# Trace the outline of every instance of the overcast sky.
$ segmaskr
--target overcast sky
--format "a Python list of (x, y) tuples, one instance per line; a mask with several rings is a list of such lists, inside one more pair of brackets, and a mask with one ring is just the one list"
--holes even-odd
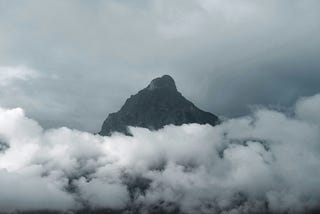
[(291, 106), (299, 96), (312, 95), (320, 91), (320, 1), (314, 0), (299, 1), (295, 0), (236, 1), (232, 0), (123, 0), (93, 1), (56, 1), (36, 0), (22, 1), (0, 0), (0, 107), (23, 107), (27, 115), (39, 121), (43, 127), (65, 126), (94, 132), (99, 131), (101, 125), (108, 113), (117, 111), (128, 97), (144, 87), (154, 78), (168, 73), (176, 80), (177, 86), (184, 96), (203, 109), (224, 117), (235, 117), (248, 113), (250, 106), (267, 105), (278, 107)]

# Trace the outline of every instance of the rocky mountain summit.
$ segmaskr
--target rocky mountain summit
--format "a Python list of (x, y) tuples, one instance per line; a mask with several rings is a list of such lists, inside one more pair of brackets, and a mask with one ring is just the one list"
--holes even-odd
[(127, 99), (125, 103), (118, 112), (109, 114), (107, 118), (104, 122), (101, 130), (98, 134), (108, 136), (113, 132), (120, 132), (127, 135), (131, 135), (127, 127), (130, 126), (147, 128), (152, 130), (156, 130), (161, 128), (168, 124), (179, 125), (192, 123), (216, 125), (219, 121), (218, 117), (213, 114), (201, 110), (183, 96), (177, 89), (174, 81), (172, 77), (168, 75), (164, 75), (164, 76), (154, 79), (151, 82), (147, 87), (141, 90), (136, 94)]

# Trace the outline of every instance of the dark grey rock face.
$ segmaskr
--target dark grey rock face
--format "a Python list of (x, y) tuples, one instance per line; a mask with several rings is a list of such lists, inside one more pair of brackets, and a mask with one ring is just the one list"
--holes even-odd
[(151, 82), (148, 86), (129, 98), (118, 112), (110, 114), (104, 122), (101, 130), (98, 134), (106, 136), (111, 135), (112, 132), (121, 132), (127, 135), (131, 135), (128, 130), (127, 126), (142, 127), (154, 130), (159, 129), (169, 124), (179, 125), (192, 123), (216, 125), (219, 121), (218, 117), (208, 112), (203, 111), (198, 108), (191, 102), (182, 96), (180, 92), (178, 92), (173, 78), (168, 75), (164, 75), (151, 81)]

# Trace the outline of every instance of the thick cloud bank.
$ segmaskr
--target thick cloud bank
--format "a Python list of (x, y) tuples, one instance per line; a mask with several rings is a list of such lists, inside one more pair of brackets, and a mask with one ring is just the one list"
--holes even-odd
[(163, 130), (155, 131), (139, 128), (132, 128), (134, 138), (115, 133), (110, 137), (104, 137), (66, 128), (43, 130), (34, 120), (27, 118), (22, 109), (0, 109), (0, 211), (5, 212), (48, 210), (63, 212), (76, 212), (83, 209), (96, 210), (103, 209), (129, 213), (133, 212), (144, 213), (160, 212), (203, 213), (253, 213), (257, 212), (286, 213), (300, 213), (309, 212), (318, 208), (320, 204), (320, 122), (319, 114), (320, 103), (320, 95), (298, 100), (291, 116), (276, 111), (265, 109), (256, 110), (251, 116), (228, 120), (216, 127), (193, 124), (181, 126), (166, 126)]

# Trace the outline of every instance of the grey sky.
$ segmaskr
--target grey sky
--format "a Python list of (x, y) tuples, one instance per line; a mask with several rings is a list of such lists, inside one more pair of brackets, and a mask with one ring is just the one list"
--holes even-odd
[[(201, 108), (221, 116), (233, 117), (247, 113), (250, 105), (290, 106), (298, 97), (315, 94), (320, 91), (320, 2), (315, 0), (300, 1), (296, 0), (241, 1), (227, 0), (155, 0), (63, 1), (50, 1), (42, 0), (18, 1), (0, 0), (0, 105), (4, 107), (22, 106), (28, 115), (36, 119), (45, 127), (65, 126), (91, 131), (98, 131), (108, 113), (118, 110), (127, 97), (146, 86), (151, 79), (164, 74), (170, 74), (176, 81), (179, 90), (188, 98)], [(20, 68), (20, 73), (13, 73)]]

